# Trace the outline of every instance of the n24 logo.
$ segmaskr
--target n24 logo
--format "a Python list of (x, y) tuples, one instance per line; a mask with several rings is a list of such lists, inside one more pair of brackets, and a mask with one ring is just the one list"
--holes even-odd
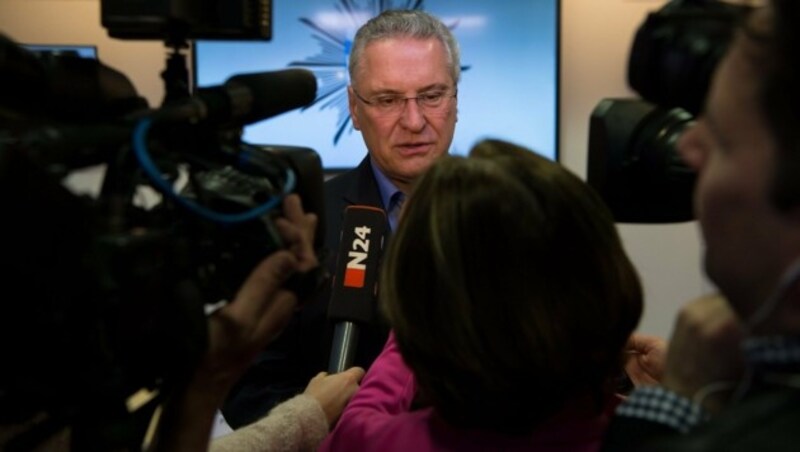
[(346, 265), (343, 283), (344, 287), (363, 288), (364, 286), (366, 270), (366, 260), (368, 256), (370, 241), (369, 236), (371, 232), (370, 228), (366, 226), (354, 227), (354, 232), (357, 238), (353, 240), (350, 251), (348, 253), (348, 260)]

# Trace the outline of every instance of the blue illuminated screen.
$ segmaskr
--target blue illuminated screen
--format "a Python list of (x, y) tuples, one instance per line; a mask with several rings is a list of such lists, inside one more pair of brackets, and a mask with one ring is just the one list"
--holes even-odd
[(347, 50), (358, 26), (382, 8), (421, 8), (438, 17), (453, 30), (461, 49), (462, 74), (458, 89), (458, 118), (451, 153), (464, 155), (481, 138), (501, 138), (523, 145), (553, 160), (557, 159), (558, 45), (558, 0), (488, 2), (484, 0), (439, 0), (395, 2), (380, 0), (356, 2), (349, 0), (274, 0), (273, 5), (273, 36), (271, 41), (196, 41), (193, 46), (194, 82), (197, 87), (217, 86), (234, 74), (278, 70), (290, 67), (301, 67), (314, 71), (319, 82), (315, 104), (246, 126), (243, 139), (250, 143), (309, 147), (318, 152), (327, 171), (335, 171), (355, 167), (367, 153), (359, 131), (352, 128), (347, 109)]
[(93, 45), (71, 45), (49, 44), (21, 44), (22, 47), (38, 55), (68, 55), (92, 59), (97, 59), (97, 48)]

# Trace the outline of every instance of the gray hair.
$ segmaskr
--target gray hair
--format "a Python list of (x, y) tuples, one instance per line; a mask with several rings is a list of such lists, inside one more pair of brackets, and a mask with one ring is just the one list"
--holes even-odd
[(448, 59), (448, 64), (453, 81), (457, 84), (460, 78), (460, 54), (457, 42), (448, 27), (435, 17), (421, 10), (387, 10), (372, 18), (359, 28), (355, 36), (349, 59), (349, 73), (352, 81), (360, 63), (365, 48), (371, 43), (379, 40), (397, 37), (410, 37), (420, 39), (436, 38), (444, 45)]

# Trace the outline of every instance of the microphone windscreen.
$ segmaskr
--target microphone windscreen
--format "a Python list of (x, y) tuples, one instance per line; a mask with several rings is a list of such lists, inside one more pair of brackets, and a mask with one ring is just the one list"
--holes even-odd
[(230, 89), (235, 89), (236, 85), (246, 87), (251, 97), (249, 111), (243, 116), (243, 123), (249, 124), (275, 116), (294, 109), (306, 106), (313, 102), (316, 98), (317, 86), (316, 76), (309, 70), (296, 68), (270, 72), (242, 74), (233, 76), (226, 81), (225, 85)]
[(345, 209), (335, 270), (328, 312), (328, 317), (335, 321), (347, 321), (365, 323), (372, 323), (375, 311), (375, 302), (378, 286), (378, 273), (388, 229), (388, 221), (384, 211), (375, 207), (355, 205)]

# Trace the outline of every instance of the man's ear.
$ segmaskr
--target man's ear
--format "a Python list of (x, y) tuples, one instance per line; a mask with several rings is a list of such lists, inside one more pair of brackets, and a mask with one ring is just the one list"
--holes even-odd
[(348, 95), (348, 106), (353, 126), (355, 129), (360, 131), (360, 121), (358, 115), (356, 106), (357, 100), (355, 94), (353, 90), (352, 85), (348, 85), (347, 91)]

